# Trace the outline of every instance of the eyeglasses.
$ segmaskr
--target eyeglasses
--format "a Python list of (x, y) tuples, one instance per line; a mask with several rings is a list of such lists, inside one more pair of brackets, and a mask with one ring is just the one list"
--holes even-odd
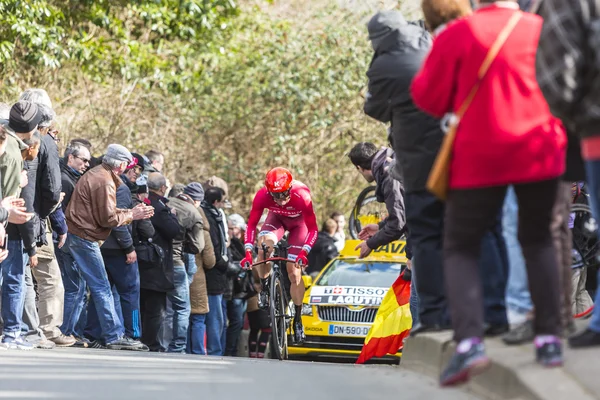
[(289, 189), (283, 192), (270, 192), (270, 194), (274, 200), (284, 200), (290, 197), (290, 191)]
[(85, 157), (75, 156), (75, 158), (77, 158), (84, 162), (84, 164), (89, 164), (91, 160), (89, 159), (83, 158)]

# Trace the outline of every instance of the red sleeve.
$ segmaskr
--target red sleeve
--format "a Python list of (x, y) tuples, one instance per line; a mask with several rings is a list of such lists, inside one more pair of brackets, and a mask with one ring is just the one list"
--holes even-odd
[(312, 200), (310, 192), (307, 190), (302, 192), (302, 198), (304, 202), (304, 209), (302, 210), (302, 214), (304, 218), (304, 221), (307, 227), (308, 231), (303, 248), (309, 253), (317, 238), (318, 232), (318, 228), (316, 218), (313, 207)]
[(463, 23), (457, 23), (448, 27), (435, 38), (431, 49), (421, 69), (414, 78), (411, 85), (411, 93), (415, 105), (427, 113), (439, 118), (452, 111), (452, 101), (455, 91), (456, 74), (458, 70), (458, 54), (457, 43), (461, 43), (460, 39), (465, 36), (459, 34), (463, 27), (467, 26)]
[(260, 189), (255, 195), (253, 201), (252, 206), (248, 220), (247, 227), (245, 234), (245, 248), (248, 250), (252, 250), (254, 246), (257, 225), (261, 217), (265, 207), (264, 194), (264, 190)]

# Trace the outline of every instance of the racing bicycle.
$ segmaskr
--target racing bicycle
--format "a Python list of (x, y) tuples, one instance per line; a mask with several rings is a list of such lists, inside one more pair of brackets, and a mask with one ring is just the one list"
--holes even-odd
[[(262, 243), (262, 249), (265, 259), (262, 261), (252, 264), (252, 267), (270, 262), (272, 263), (272, 268), (269, 281), (268, 294), (270, 315), (273, 343), (273, 352), (276, 358), (280, 360), (288, 359), (288, 340), (290, 340), (294, 345), (295, 341), (293, 334), (288, 338), (288, 331), (295, 316), (295, 310), (291, 303), (290, 288), (291, 284), (287, 275), (288, 251), (289, 247), (286, 243), (279, 242), (274, 248), (271, 258), (267, 256), (268, 248), (266, 244)], [(254, 249), (258, 252), (258, 246)]]
[(348, 225), (350, 236), (354, 239), (358, 239), (358, 234), (365, 225), (372, 224), (376, 224), (385, 219), (388, 215), (386, 204), (378, 202), (375, 194), (376, 186), (369, 186), (362, 190), (357, 199), (349, 219)]
[[(600, 243), (595, 226), (589, 225), (595, 225), (590, 206), (586, 204), (574, 203), (571, 207), (571, 212), (576, 220), (586, 220), (591, 221), (587, 224), (574, 224), (572, 230), (572, 240), (573, 250), (578, 253), (579, 262), (582, 263), (582, 268), (588, 268), (588, 276), (593, 276), (592, 272), (596, 271), (599, 263), (597, 258), (600, 247)], [(589, 309), (573, 316), (577, 319), (590, 316), (594, 308), (593, 304)]]

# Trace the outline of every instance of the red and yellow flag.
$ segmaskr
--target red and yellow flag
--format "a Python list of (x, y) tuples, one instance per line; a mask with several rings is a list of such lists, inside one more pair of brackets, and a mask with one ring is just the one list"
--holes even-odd
[(386, 294), (379, 308), (372, 326), (366, 338), (360, 355), (356, 364), (361, 364), (373, 357), (382, 357), (388, 354), (396, 354), (403, 346), (403, 341), (408, 335), (412, 326), (412, 320), (409, 303), (410, 297), (410, 282), (405, 281), (401, 274), (396, 280)]

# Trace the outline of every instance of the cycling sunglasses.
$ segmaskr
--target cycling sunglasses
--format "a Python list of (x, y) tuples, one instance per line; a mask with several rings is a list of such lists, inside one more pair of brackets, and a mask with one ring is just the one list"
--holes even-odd
[(283, 192), (270, 192), (270, 194), (274, 200), (282, 200), (286, 199), (290, 197), (290, 191), (289, 189)]

